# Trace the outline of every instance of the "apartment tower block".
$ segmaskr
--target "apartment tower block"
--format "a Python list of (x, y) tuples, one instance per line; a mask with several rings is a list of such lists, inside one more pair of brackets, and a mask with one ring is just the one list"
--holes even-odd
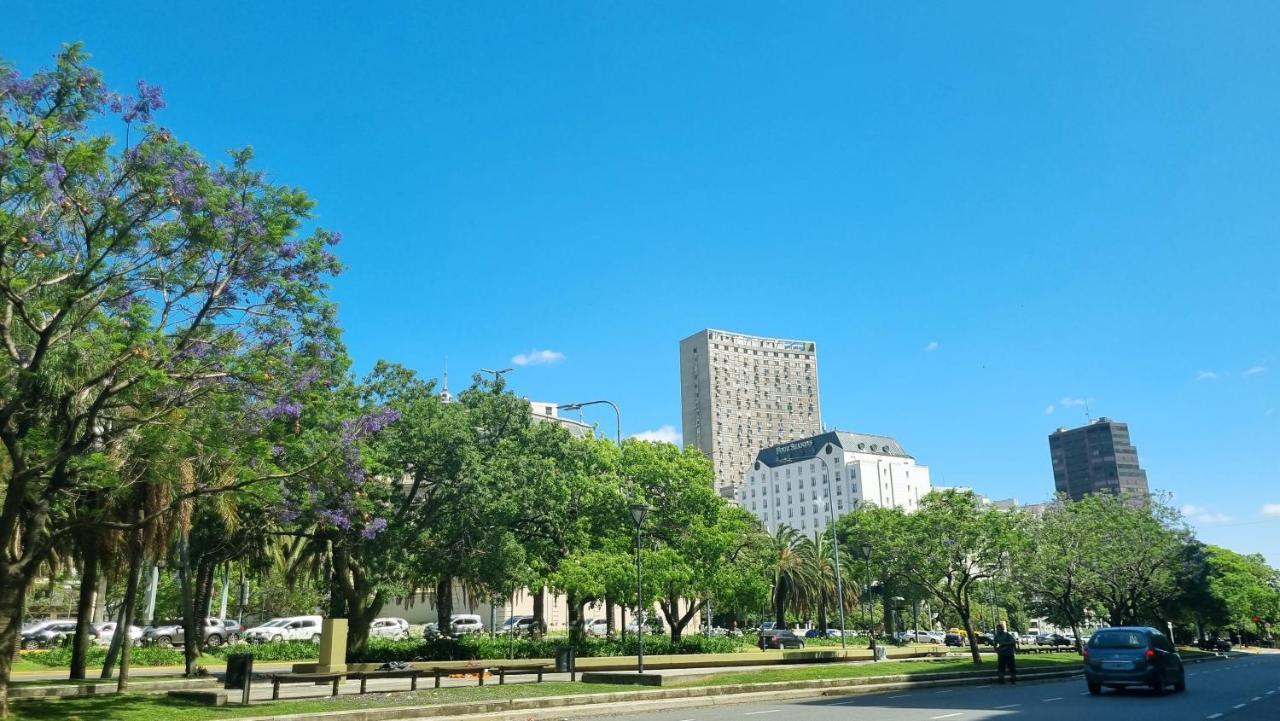
[(815, 436), (822, 432), (815, 342), (811, 341), (761, 337), (707, 328), (680, 341), (682, 424), (684, 445), (699, 448), (713, 461), (716, 487), (722, 496), (733, 499), (760, 449), (797, 439)]

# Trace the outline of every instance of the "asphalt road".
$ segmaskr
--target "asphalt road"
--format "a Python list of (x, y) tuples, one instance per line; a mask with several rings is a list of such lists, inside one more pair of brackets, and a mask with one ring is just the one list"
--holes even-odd
[(1280, 654), (1242, 656), (1228, 660), (1188, 665), (1188, 690), (1159, 696), (1146, 689), (1119, 692), (1105, 688), (1101, 696), (1088, 695), (1083, 677), (1008, 685), (983, 685), (790, 700), (772, 704), (725, 705), (611, 716), (612, 721), (884, 721), (979, 721), (989, 719), (1016, 721), (1174, 721), (1201, 719), (1229, 721), (1280, 721)]

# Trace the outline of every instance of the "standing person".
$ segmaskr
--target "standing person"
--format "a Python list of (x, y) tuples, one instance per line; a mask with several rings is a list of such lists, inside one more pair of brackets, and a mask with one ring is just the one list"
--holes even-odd
[(1005, 669), (1009, 671), (1011, 683), (1016, 684), (1015, 654), (1017, 645), (1017, 638), (1012, 634), (1007, 632), (1004, 624), (998, 624), (993, 640), (996, 650), (998, 666), (998, 682), (1003, 685)]

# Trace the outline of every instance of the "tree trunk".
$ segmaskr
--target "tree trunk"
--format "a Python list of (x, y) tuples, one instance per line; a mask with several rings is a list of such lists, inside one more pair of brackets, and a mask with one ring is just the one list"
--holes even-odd
[(566, 593), (567, 615), (567, 622), (569, 629), (569, 641), (570, 645), (577, 646), (581, 645), (583, 641), (583, 631), (582, 610), (585, 602), (579, 600), (578, 596), (572, 592)]
[[(117, 682), (117, 692), (122, 693), (127, 691), (130, 661), (130, 652), (132, 645), (128, 636), (128, 629), (134, 620), (137, 594), (143, 562), (143, 532), (140, 522), (139, 526), (131, 531), (130, 552), (127, 586), (121, 615), (122, 621), (116, 626), (115, 637), (119, 639), (120, 655), (120, 671)], [(142, 516), (141, 509), (137, 515)]]
[(614, 617), (615, 613), (615, 604), (611, 598), (606, 598), (605, 601), (606, 623), (606, 635), (610, 637), (614, 636), (616, 630)]
[(974, 664), (981, 664), (981, 659), (976, 637), (972, 629), (972, 624), (970, 610), (966, 603), (958, 609), (969, 644), (972, 658)]
[(380, 590), (366, 603), (354, 598), (349, 598), (347, 604), (348, 631), (347, 650), (348, 659), (354, 658), (364, 653), (367, 647), (371, 622), (380, 612), (384, 604), (383, 596)]
[(540, 587), (533, 592), (533, 622), (531, 631), (536, 638), (540, 638), (544, 636), (547, 630), (547, 625), (545, 619), (545, 588)]
[(452, 614), (452, 577), (446, 575), (437, 583), (436, 592), (437, 617), (438, 629), (442, 635), (451, 636), (452, 632), (451, 622)]
[(774, 600), (775, 620), (776, 628), (780, 629), (785, 628), (785, 608), (786, 596), (784, 588), (775, 589)]
[(25, 575), (12, 570), (0, 559), (0, 718), (7, 717), (8, 699), (7, 694), (12, 665), (18, 649), (26, 594), (30, 581)]
[(825, 636), (828, 628), (826, 613), (825, 608), (825, 604), (820, 604), (818, 610), (818, 627), (820, 632)]
[(77, 622), (72, 645), (69, 678), (73, 680), (82, 680), (86, 678), (87, 655), (90, 643), (89, 633), (98, 587), (99, 563), (96, 533), (86, 533), (87, 538), (81, 538), (81, 561), (80, 586), (77, 607)]
[(195, 661), (199, 654), (200, 634), (203, 628), (203, 622), (197, 627), (195, 599), (196, 583), (190, 562), (189, 538), (185, 529), (179, 533), (178, 549), (179, 561), (178, 571), (181, 595), (181, 611), (183, 630), (184, 672), (185, 677), (195, 677)]

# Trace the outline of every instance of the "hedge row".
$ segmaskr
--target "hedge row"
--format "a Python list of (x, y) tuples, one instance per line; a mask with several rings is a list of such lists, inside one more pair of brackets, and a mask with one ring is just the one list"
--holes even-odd
[[(252, 653), (256, 661), (280, 661), (314, 659), (318, 658), (319, 646), (315, 643), (300, 641), (257, 644), (253, 645), (237, 644), (203, 649), (202, 658), (222, 659), (233, 653)], [(185, 661), (181, 647), (135, 646), (130, 653), (131, 665), (140, 666), (182, 665)], [(46, 650), (26, 653), (23, 658), (34, 663), (50, 667), (66, 667), (70, 665), (71, 649), (69, 644)], [(86, 660), (89, 666), (101, 666), (105, 661), (107, 649), (101, 646), (91, 646)]]
[[(454, 639), (425, 640), (419, 639), (395, 640), (371, 639), (366, 652), (348, 660), (354, 662), (381, 663), (391, 661), (430, 661), (517, 658), (554, 658), (556, 647), (566, 644), (567, 639), (493, 638), (479, 633)], [(678, 644), (673, 644), (669, 636), (645, 636), (645, 653), (654, 655), (677, 654), (724, 653), (736, 652), (749, 643), (737, 638), (694, 635), (683, 637)], [(589, 637), (577, 646), (577, 656), (584, 657), (631, 656), (638, 652), (638, 642), (630, 635), (626, 642), (610, 638)]]
[[(507, 658), (513, 650), (513, 658), (554, 658), (556, 647), (566, 644), (567, 638), (516, 638), (513, 643), (509, 638), (474, 634), (455, 639), (409, 639), (403, 640), (371, 639), (365, 652), (348, 660), (353, 662), (424, 661), (495, 659)], [(675, 645), (668, 636), (645, 636), (645, 652), (651, 655), (717, 653), (733, 653), (750, 644), (750, 639), (693, 635), (684, 637)], [(252, 653), (256, 661), (282, 661), (318, 658), (318, 644), (300, 641), (278, 643), (238, 644), (203, 649), (203, 659), (222, 659), (233, 653)], [(589, 637), (577, 646), (577, 655), (582, 657), (633, 656), (639, 651), (637, 641), (630, 635), (626, 642), (610, 638)], [(131, 649), (131, 666), (183, 665), (184, 659), (181, 648), (142, 646)], [(68, 645), (51, 649), (26, 653), (23, 659), (48, 667), (68, 667), (72, 651)], [(88, 650), (88, 666), (101, 666), (105, 660), (107, 648), (94, 646)]]

